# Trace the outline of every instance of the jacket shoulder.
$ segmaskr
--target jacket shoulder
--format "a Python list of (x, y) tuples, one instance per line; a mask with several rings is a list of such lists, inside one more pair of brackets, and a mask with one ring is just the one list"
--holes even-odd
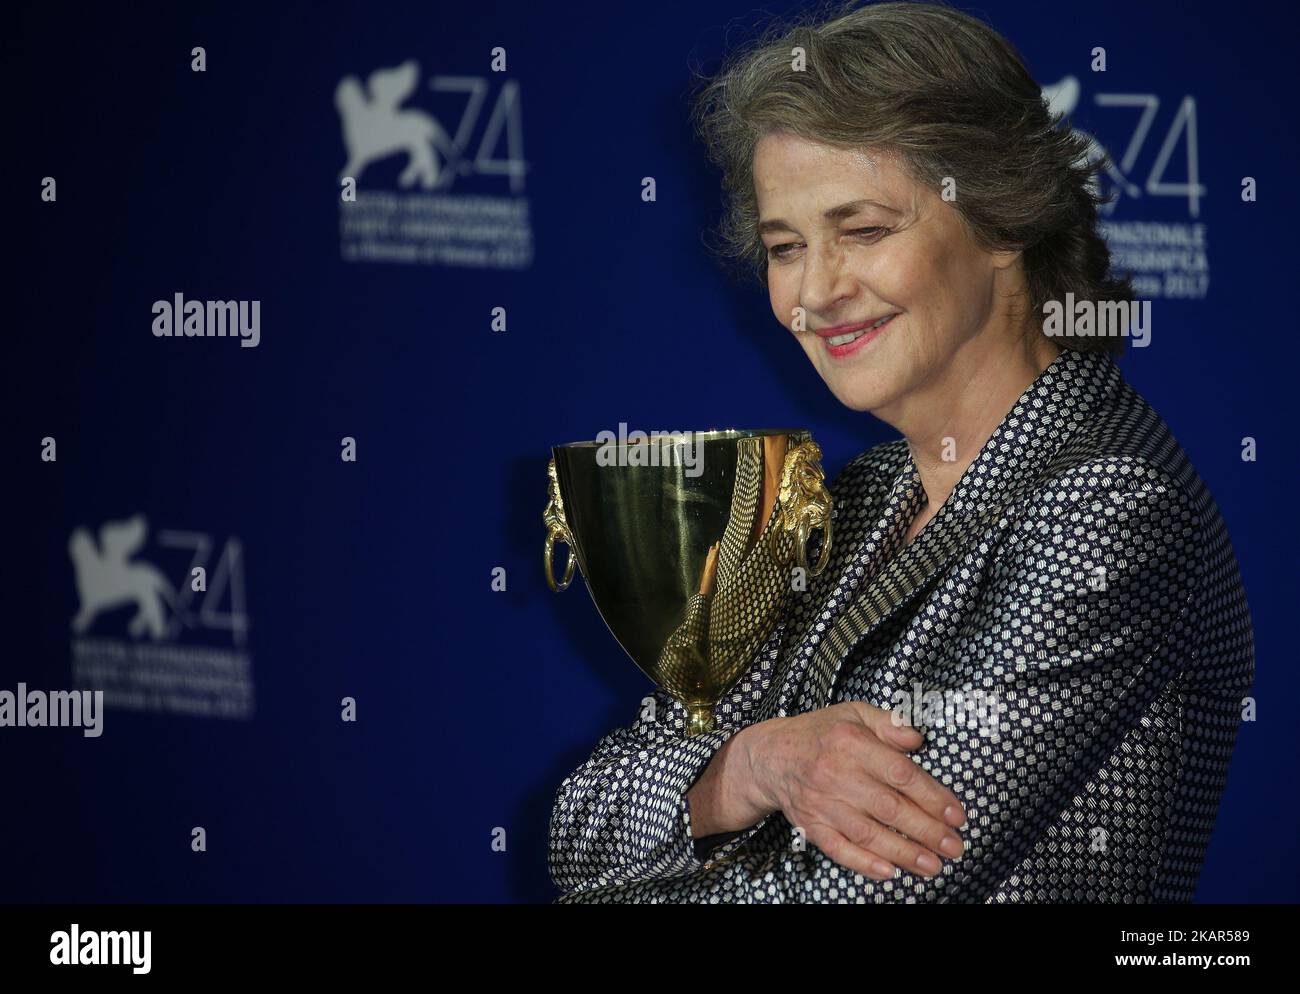
[(1145, 490), (1155, 486), (1166, 486), (1199, 510), (1207, 510), (1208, 493), (1203, 482), (1165, 421), (1129, 384), (1123, 383), (1118, 391), (1076, 430), (1056, 454), (1039, 485), (1059, 484), (1067, 480), (1082, 484), (1091, 480), (1113, 488), (1126, 487)]

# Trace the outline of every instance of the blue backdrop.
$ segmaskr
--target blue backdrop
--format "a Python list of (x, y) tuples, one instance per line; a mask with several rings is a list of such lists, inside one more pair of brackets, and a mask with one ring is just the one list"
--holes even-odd
[[(7, 205), (6, 481), (15, 549), (7, 564), (0, 689), (109, 686), (115, 695), (97, 739), (72, 729), (0, 728), (6, 796), (0, 900), (547, 901), (546, 827), (555, 787), (607, 730), (630, 722), (649, 686), (610, 638), (581, 584), (560, 598), (547, 591), (539, 566), (548, 446), (610, 430), (806, 424), (824, 447), (828, 473), (893, 432), (838, 405), (770, 312), (763, 290), (728, 281), (700, 241), (717, 216), (721, 191), (686, 120), (691, 65), (709, 69), (756, 19), (745, 2), (705, 0), (673, 8), (517, 2), (402, 6), (355, 3), (114, 8), (21, 3), (0, 41), (10, 126), (1, 168)], [(1271, 2), (1200, 19), (1183, 2), (1054, 4), (989, 0), (979, 8), (1120, 164), (1108, 226), (1154, 302), (1152, 344), (1121, 359), (1123, 371), (1170, 423), (1220, 503), (1242, 564), (1258, 645), (1258, 720), (1243, 725), (1198, 898), (1216, 901), (1295, 901), (1298, 891), (1294, 642), (1296, 518), (1283, 509), (1295, 482), (1292, 424), (1297, 321), (1288, 293), (1295, 267), (1294, 33)], [(259, 301), (259, 342), (153, 335), (154, 303), (185, 299)], [(162, 598), (163, 624), (132, 620)], [(1257, 200), (1241, 199), (1243, 176), (1257, 180)], [(657, 200), (642, 200), (642, 178), (655, 177)], [(356, 721), (342, 721), (342, 698), (356, 700)], [(206, 852), (192, 851), (193, 828), (206, 830)]]

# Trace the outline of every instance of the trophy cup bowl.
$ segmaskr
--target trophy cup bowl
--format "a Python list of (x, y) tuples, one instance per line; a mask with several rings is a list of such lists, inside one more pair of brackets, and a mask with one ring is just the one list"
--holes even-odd
[[(545, 574), (552, 591), (566, 590), (580, 568), (595, 606), (613, 635), (640, 670), (687, 709), (687, 736), (713, 728), (713, 708), (743, 673), (772, 632), (799, 570), (812, 577), (823, 571), (831, 553), (831, 497), (825, 489), (820, 450), (806, 429), (740, 430), (622, 434), (618, 436), (606, 431), (599, 439), (555, 446), (549, 466), (549, 500), (545, 510)], [(555, 545), (569, 547), (561, 579), (554, 577)], [(814, 564), (809, 564), (809, 546), (822, 536)]]

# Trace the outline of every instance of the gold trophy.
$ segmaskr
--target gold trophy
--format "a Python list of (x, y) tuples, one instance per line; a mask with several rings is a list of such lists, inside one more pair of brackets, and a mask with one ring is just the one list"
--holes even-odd
[[(688, 709), (687, 736), (713, 728), (712, 708), (743, 673), (772, 631), (799, 567), (809, 577), (820, 574), (831, 556), (831, 497), (825, 488), (820, 449), (805, 429), (737, 431), (626, 433), (622, 424), (618, 436), (606, 431), (595, 440), (555, 446), (549, 466), (549, 500), (545, 510), (545, 574), (552, 591), (566, 590), (579, 567), (602, 619), (636, 666)], [(556, 543), (569, 547), (562, 577), (556, 581), (553, 563)], [(815, 565), (808, 566), (809, 540), (819, 530), (823, 536)]]

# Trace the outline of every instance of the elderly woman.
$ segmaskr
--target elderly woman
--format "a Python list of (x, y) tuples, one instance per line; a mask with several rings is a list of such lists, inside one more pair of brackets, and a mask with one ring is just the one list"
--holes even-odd
[(661, 692), (631, 725), (610, 732), (556, 793), (549, 863), (563, 902), (1188, 902), (1194, 893), (1253, 670), (1253, 638), (1235, 557), (1217, 507), (1166, 425), (1123, 378), (1113, 359), (1122, 337), (1051, 338), (1044, 330), (1048, 304), (1073, 299), (1128, 305), (1132, 288), (1111, 275), (1083, 141), (1052, 120), (1037, 85), (1010, 44), (980, 21), (941, 6), (887, 3), (772, 33), (734, 58), (700, 90), (696, 116), (730, 194), (725, 244), (764, 274), (773, 311), (840, 402), (891, 424), (903, 437), (860, 454), (832, 482), (835, 539), (828, 568), (791, 602), (775, 633), (715, 711), (715, 729), (686, 738), (684, 707)]

